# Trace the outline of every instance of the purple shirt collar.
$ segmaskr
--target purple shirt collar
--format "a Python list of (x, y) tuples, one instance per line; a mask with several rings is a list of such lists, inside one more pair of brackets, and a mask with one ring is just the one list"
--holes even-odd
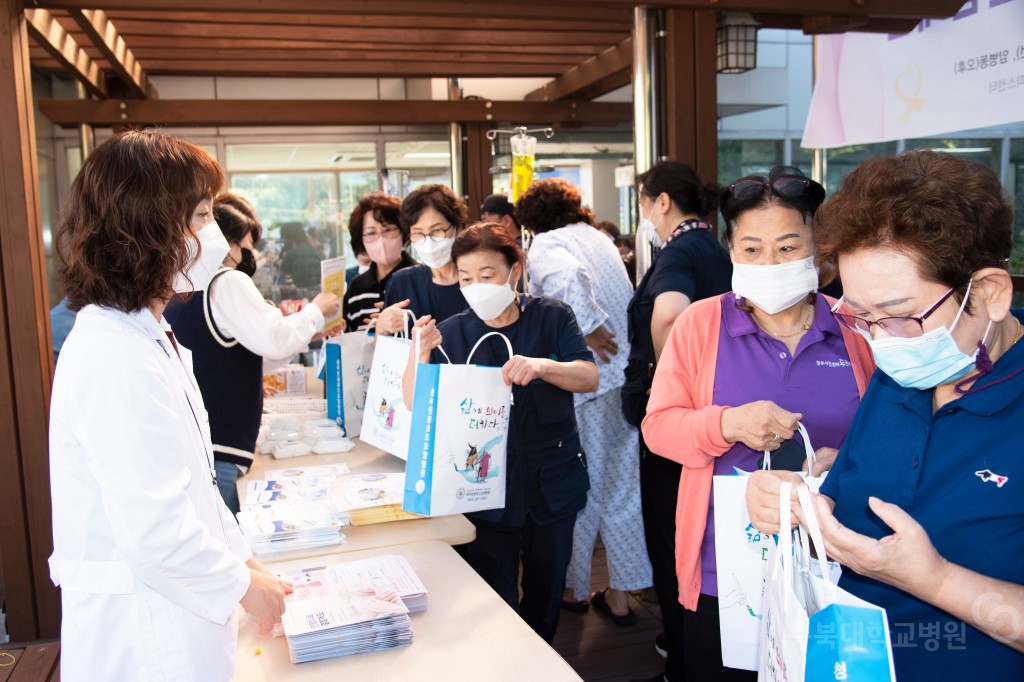
[[(731, 337), (736, 338), (744, 335), (758, 333), (760, 329), (750, 314), (735, 306), (736, 298), (735, 293), (729, 292), (723, 296), (723, 325), (725, 330)], [(819, 340), (826, 334), (841, 336), (842, 332), (830, 311), (830, 307), (822, 295), (818, 293), (815, 303), (815, 313), (808, 333), (811, 337), (810, 341)]]

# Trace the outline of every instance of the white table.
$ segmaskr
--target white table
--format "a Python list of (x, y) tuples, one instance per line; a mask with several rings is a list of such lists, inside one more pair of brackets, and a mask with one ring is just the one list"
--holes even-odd
[[(361, 526), (348, 526), (343, 529), (348, 540), (342, 544), (257, 556), (262, 561), (279, 561), (383, 547), (428, 540), (442, 541), (450, 545), (468, 543), (475, 539), (475, 527), (462, 515), (453, 515), (397, 521)], [(313, 455), (277, 460), (268, 455), (258, 454), (248, 473), (236, 481), (240, 497), (244, 500), (246, 484), (251, 480), (262, 479), (266, 470), (298, 468), (325, 464), (346, 463), (353, 473), (399, 472), (405, 470), (405, 462), (379, 449), (354, 439), (356, 447), (348, 453), (324, 455)]]
[(410, 647), (299, 664), (290, 663), (286, 641), (282, 638), (258, 637), (254, 621), (241, 611), (236, 678), (237, 682), (257, 682), (347, 680), (363, 682), (442, 680), (446, 682), (521, 682), (528, 679), (555, 682), (581, 679), (569, 665), (545, 642), (445, 543), (431, 541), (351, 553), (336, 554), (312, 560), (269, 563), (270, 570), (283, 571), (389, 554), (400, 554), (406, 557), (426, 587), (429, 595), (429, 605), (426, 611), (410, 615), (415, 639)]

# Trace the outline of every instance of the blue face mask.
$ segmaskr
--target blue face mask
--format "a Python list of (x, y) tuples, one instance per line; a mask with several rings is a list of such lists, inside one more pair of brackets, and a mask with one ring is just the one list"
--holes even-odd
[[(890, 337), (877, 340), (862, 332), (870, 347), (877, 367), (903, 387), (927, 390), (959, 379), (968, 374), (975, 365), (978, 351), (969, 356), (961, 351), (951, 333), (958, 323), (970, 294), (970, 284), (957, 315), (950, 327), (941, 327), (915, 338)], [(983, 346), (991, 327), (990, 321), (979, 347)]]

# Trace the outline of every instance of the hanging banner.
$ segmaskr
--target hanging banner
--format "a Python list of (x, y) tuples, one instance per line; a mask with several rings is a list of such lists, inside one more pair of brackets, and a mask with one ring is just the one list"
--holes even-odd
[(819, 69), (802, 142), (804, 148), (826, 148), (922, 137), (1016, 122), (1024, 118), (1024, 36), (1024, 0), (972, 0), (953, 17), (945, 20), (923, 20), (910, 34), (881, 34), (853, 33), (817, 37)]

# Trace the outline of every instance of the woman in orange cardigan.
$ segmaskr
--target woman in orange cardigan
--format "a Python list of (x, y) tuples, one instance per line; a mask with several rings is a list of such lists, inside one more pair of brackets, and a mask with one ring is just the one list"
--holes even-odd
[(722, 666), (714, 537), (712, 476), (757, 468), (764, 450), (772, 451), (778, 462), (790, 451), (804, 451), (793, 432), (802, 421), (817, 451), (816, 474), (828, 468), (842, 443), (874, 367), (864, 339), (838, 325), (829, 312), (835, 301), (816, 292), (820, 277), (815, 266), (812, 215), (824, 198), (824, 189), (792, 168), (776, 168), (767, 176), (751, 176), (735, 182), (722, 194), (722, 212), (727, 222), (725, 235), (733, 262), (733, 292), (694, 303), (675, 321), (654, 378), (642, 434), (653, 452), (683, 464), (676, 511), (676, 567), (684, 616), (684, 667), (690, 680), (753, 680), (757, 674)]

